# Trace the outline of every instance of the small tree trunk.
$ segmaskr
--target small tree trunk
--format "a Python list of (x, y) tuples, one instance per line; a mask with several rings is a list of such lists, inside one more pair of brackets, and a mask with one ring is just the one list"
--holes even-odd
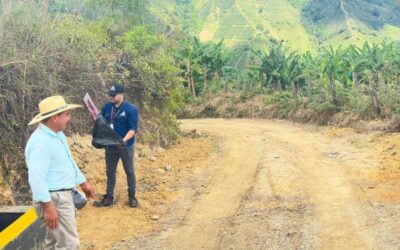
[(378, 97), (376, 92), (375, 90), (371, 90), (370, 93), (374, 108), (375, 113), (379, 116), (380, 116), (381, 112), (380, 106), (378, 101)]
[(226, 79), (224, 82), (224, 92), (227, 93), (228, 91), (228, 85)]
[(240, 82), (240, 77), (238, 73), (236, 77), (237, 86), (238, 90), (243, 90), (243, 86), (241, 80)]
[(359, 84), (358, 75), (354, 70), (353, 73), (352, 78), (354, 87), (358, 88)]
[(190, 79), (190, 83), (192, 96), (195, 97), (196, 97), (196, 93), (193, 79), (191, 77)]
[(263, 73), (261, 76), (261, 86), (263, 85), (267, 88), (265, 89), (269, 89), (269, 85), (271, 84), (268, 83), (268, 79), (266, 75), (266, 74)]
[(384, 75), (382, 71), (381, 70), (378, 74), (378, 84), (374, 84), (379, 88), (379, 86), (385, 85), (385, 79)]
[(312, 84), (309, 78), (307, 76), (306, 80), (307, 84), (307, 95), (309, 103), (313, 102), (312, 101)]
[(191, 78), (189, 74), (187, 72), (185, 75), (186, 82), (187, 80), (187, 86), (190, 93), (191, 91)]
[(295, 81), (291, 81), (291, 85), (292, 91), (294, 97), (297, 97), (297, 91), (296, 82)]
[(381, 110), (379, 102), (376, 88), (377, 84), (378, 83), (375, 83), (374, 79), (369, 79), (369, 93), (371, 97), (372, 103), (374, 108), (374, 112), (375, 112), (377, 116), (380, 116), (381, 112)]
[(318, 91), (320, 93), (324, 92), (323, 91), (323, 76), (321, 73), (319, 76)]
[(207, 74), (204, 75), (203, 88), (203, 92), (205, 92), (207, 87)]
[(281, 81), (282, 80), (278, 79), (276, 81), (276, 90), (278, 91), (282, 91), (282, 88)]
[(333, 76), (331, 75), (328, 76), (330, 89), (332, 94), (332, 99), (334, 100), (332, 100), (334, 105), (337, 106), (337, 98), (336, 94), (335, 81)]

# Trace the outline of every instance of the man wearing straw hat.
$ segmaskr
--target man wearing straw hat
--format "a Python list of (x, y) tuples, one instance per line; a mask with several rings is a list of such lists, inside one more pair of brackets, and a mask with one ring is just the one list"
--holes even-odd
[(76, 223), (76, 211), (73, 201), (71, 191), (75, 186), (80, 185), (82, 190), (89, 199), (94, 197), (94, 191), (81, 172), (71, 154), (66, 137), (63, 132), (71, 118), (70, 111), (81, 106), (73, 104), (67, 104), (62, 96), (52, 96), (45, 99), (39, 103), (39, 108), (40, 114), (33, 118), (29, 125), (40, 123), (29, 139), (25, 151), (26, 162), (28, 167), (29, 184), (32, 190), (34, 205), (39, 217), (43, 219), (47, 228), (45, 242), (45, 249), (79, 249), (79, 240)]

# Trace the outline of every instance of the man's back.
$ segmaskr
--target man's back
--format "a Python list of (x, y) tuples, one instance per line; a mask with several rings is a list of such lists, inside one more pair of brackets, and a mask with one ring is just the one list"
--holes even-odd
[(32, 188), (33, 196), (34, 201), (51, 200), (48, 191), (74, 187), (77, 181), (84, 181), (84, 178), (77, 167), (75, 162), (73, 159), (69, 149), (65, 135), (61, 132), (57, 132), (52, 131), (44, 125), (40, 124), (29, 139), (25, 151), (25, 155), (27, 164), (29, 171), (29, 182)]

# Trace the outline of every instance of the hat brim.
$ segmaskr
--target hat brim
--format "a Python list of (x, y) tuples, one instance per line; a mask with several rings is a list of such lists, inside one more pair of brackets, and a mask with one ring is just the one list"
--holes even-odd
[(111, 96), (115, 96), (119, 94), (124, 94), (124, 92), (119, 92), (110, 90), (109, 92), (108, 90), (108, 95)]
[(28, 124), (29, 125), (33, 125), (42, 121), (45, 119), (50, 117), (61, 113), (65, 111), (74, 109), (83, 107), (82, 105), (72, 104), (67, 104), (64, 108), (55, 110), (55, 111), (50, 113), (43, 116), (44, 115), (39, 114), (32, 119)]

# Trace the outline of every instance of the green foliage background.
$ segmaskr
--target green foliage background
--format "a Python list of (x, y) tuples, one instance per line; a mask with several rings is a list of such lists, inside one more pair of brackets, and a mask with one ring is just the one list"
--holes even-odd
[[(90, 93), (99, 108), (108, 100), (106, 92), (113, 81), (121, 82), (126, 86), (128, 99), (140, 108), (140, 131), (139, 142), (155, 145), (167, 146), (173, 142), (179, 133), (176, 119), (173, 113), (182, 108), (183, 98), (179, 65), (175, 60), (175, 40), (169, 39), (148, 20), (152, 17), (147, 15), (146, 1), (51, 1), (47, 2), (33, 1), (0, 1), (0, 145), (0, 165), (2, 174), (7, 183), (0, 183), (0, 185), (9, 185), (14, 191), (14, 202), (29, 202), (29, 189), (27, 185), (26, 170), (23, 154), (25, 144), (34, 128), (26, 125), (38, 111), (37, 104), (46, 97), (58, 94), (64, 96), (69, 102), (82, 103), (82, 98), (86, 92)], [(70, 133), (91, 133), (92, 122), (86, 110), (82, 109), (75, 112), (73, 122), (70, 127)]]

